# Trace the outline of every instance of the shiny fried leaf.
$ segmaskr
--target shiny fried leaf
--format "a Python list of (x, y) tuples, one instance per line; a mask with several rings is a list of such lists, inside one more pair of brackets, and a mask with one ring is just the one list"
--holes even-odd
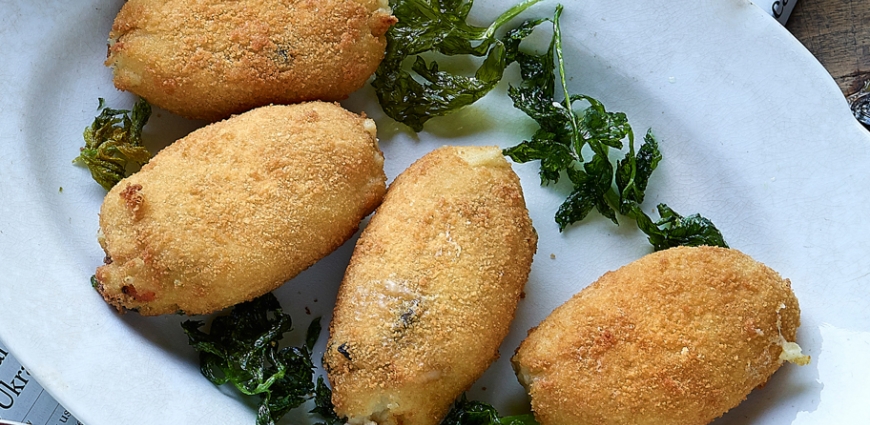
[[(650, 130), (637, 150), (633, 131), (624, 112), (608, 112), (601, 102), (587, 95), (572, 94), (568, 91), (559, 20), (563, 7), (558, 6), (552, 20), (553, 34), (547, 51), (539, 54), (523, 53), (517, 45), (542, 21), (529, 21), (510, 34), (510, 53), (520, 65), (522, 82), (509, 88), (509, 94), (515, 106), (538, 123), (539, 128), (530, 139), (502, 151), (517, 163), (540, 161), (541, 184), (557, 183), (563, 174), (571, 180), (573, 189), (554, 215), (560, 231), (584, 219), (594, 210), (618, 225), (618, 214), (634, 219), (656, 250), (679, 245), (706, 245), (727, 246), (721, 234), (709, 220), (696, 214), (685, 218), (663, 205), (659, 206), (660, 220), (655, 222), (640, 209), (651, 177), (662, 158), (656, 139)], [(622, 159), (614, 163), (611, 159), (611, 150), (625, 151)], [(557, 98), (557, 84), (563, 89)]]
[(647, 236), (656, 251), (678, 246), (700, 246), (704, 245), (713, 246), (728, 247), (721, 233), (710, 220), (697, 214), (684, 217), (674, 211), (665, 204), (658, 204), (657, 209), (661, 218), (654, 223), (645, 215), (638, 215), (637, 223), (639, 227)]
[(662, 158), (658, 148), (658, 143), (652, 132), (648, 131), (644, 139), (644, 143), (635, 156), (633, 144), (630, 144), (630, 151), (626, 153), (625, 158), (617, 163), (617, 172), (615, 176), (616, 184), (620, 195), (619, 210), (621, 214), (628, 214), (633, 203), (639, 204), (643, 203), (645, 191), (652, 173)]
[(209, 334), (199, 330), (203, 322), (190, 320), (183, 322), (182, 326), (189, 339), (190, 345), (200, 352), (200, 366), (202, 374), (216, 385), (231, 383), (243, 394), (261, 397), (257, 420), (258, 425), (273, 424), (289, 411), (312, 397), (315, 389), (313, 381), (314, 364), (311, 359), (311, 349), (320, 331), (319, 318), (309, 328), (305, 346), (280, 348), (278, 343), (284, 334), (292, 329), (291, 317), (283, 313), (277, 299), (270, 293), (259, 298), (235, 306), (229, 315), (217, 317), (212, 321)]
[(316, 406), (309, 412), (318, 415), (323, 419), (323, 422), (318, 422), (314, 425), (343, 425), (346, 423), (346, 419), (340, 417), (335, 413), (333, 404), (332, 403), (332, 390), (326, 385), (322, 376), (317, 379), (314, 401)]
[(533, 415), (529, 414), (501, 417), (498, 413), (495, 408), (490, 405), (477, 401), (468, 401), (464, 393), (453, 405), (446, 417), (442, 420), (441, 425), (536, 425), (538, 424)]
[[(422, 131), (424, 123), (433, 117), (447, 114), (476, 101), (485, 95), (498, 84), (511, 57), (503, 42), (495, 37), (495, 32), (514, 17), (541, 0), (526, 0), (512, 7), (501, 15), (488, 27), (473, 26), (466, 22), (474, 0), (391, 0), (390, 4), (398, 22), (386, 33), (387, 43), (385, 56), (376, 72), (372, 83), (384, 112), (392, 118), (407, 125), (417, 132)], [(420, 54), (437, 53), (449, 56), (465, 55), (485, 58), (471, 77), (443, 70), (435, 61), (426, 61)], [(409, 68), (405, 60), (414, 58)]]

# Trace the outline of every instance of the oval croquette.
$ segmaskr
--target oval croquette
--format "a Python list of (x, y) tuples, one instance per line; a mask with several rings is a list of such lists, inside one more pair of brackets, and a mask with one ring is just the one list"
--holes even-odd
[(799, 323), (799, 306), (788, 281), (766, 266), (735, 250), (711, 247), (679, 247), (651, 254), (613, 272), (608, 273), (555, 310), (536, 328), (531, 331), (512, 359), (519, 378), (529, 391), (533, 410), (540, 425), (613, 424), (647, 424), (698, 425), (707, 424), (738, 404), (755, 388), (764, 384), (786, 359), (805, 364), (809, 357), (790, 353)]
[(121, 181), (107, 194), (100, 212), (100, 243), (106, 253), (106, 264), (96, 269), (96, 287), (108, 303), (120, 309), (135, 309), (145, 316), (170, 313), (204, 314), (248, 300), (273, 290), (344, 243), (357, 229), (361, 220), (379, 204), (386, 190), (382, 156), (377, 144), (374, 122), (330, 103), (316, 102), (295, 105), (263, 107), (198, 130), (162, 150), (140, 171)]
[(188, 118), (214, 121), (261, 106), (315, 100), (339, 101), (361, 87), (377, 68), (384, 55), (386, 40), (384, 34), (395, 21), (385, 0), (237, 0), (233, 1), (195, 0), (128, 0), (116, 18), (109, 36), (109, 51), (106, 65), (113, 68), (115, 85), (119, 89), (135, 93), (155, 105)]
[(519, 180), (497, 147), (443, 147), (426, 155), (401, 174), (389, 188), (387, 196), (360, 237), (338, 294), (324, 362), (332, 387), (336, 414), (347, 417), (349, 424), (414, 425), (437, 425), (453, 403), (497, 358), (499, 345), (507, 333), (530, 270), (537, 239), (524, 201)]

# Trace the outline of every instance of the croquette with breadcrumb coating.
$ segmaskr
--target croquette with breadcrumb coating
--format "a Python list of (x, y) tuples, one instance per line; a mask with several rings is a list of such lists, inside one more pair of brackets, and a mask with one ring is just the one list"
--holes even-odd
[(188, 118), (214, 121), (261, 106), (315, 100), (335, 101), (343, 99), (361, 87), (374, 72), (383, 58), (386, 44), (385, 33), (396, 20), (392, 15), (386, 0), (129, 0), (118, 13), (109, 36), (109, 49), (106, 65), (113, 68), (115, 85), (119, 89), (135, 93), (155, 105)]
[(498, 356), (498, 347), (507, 333), (530, 270), (537, 239), (525, 204), (519, 180), (497, 147), (443, 147), (424, 156), (396, 178), (383, 202), (360, 237), (339, 290), (324, 361), (332, 386), (335, 411), (353, 425), (376, 423), (382, 425), (437, 425), (453, 403)]
[(331, 103), (313, 102), (289, 106), (266, 106), (202, 128), (164, 148), (138, 172), (118, 183), (106, 196), (100, 212), (99, 241), (106, 254), (105, 264), (96, 269), (95, 286), (108, 303), (122, 310), (138, 310), (143, 316), (180, 312), (193, 315), (209, 313), (270, 292), (343, 244), (357, 229), (361, 220), (381, 202), (386, 189), (382, 155), (377, 143), (374, 122)]
[(648, 255), (615, 271), (607, 273), (554, 311), (536, 328), (531, 331), (512, 359), (519, 378), (529, 391), (535, 417), (541, 425), (613, 424), (700, 425), (707, 424), (737, 405), (755, 388), (761, 386), (786, 360), (801, 364), (809, 362), (794, 342), (800, 319), (799, 305), (788, 281), (774, 271), (737, 250), (714, 247), (678, 247)]

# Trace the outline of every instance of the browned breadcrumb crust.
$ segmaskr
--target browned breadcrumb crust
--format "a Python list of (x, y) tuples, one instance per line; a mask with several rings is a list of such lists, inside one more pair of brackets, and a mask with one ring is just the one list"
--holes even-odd
[(379, 204), (385, 192), (383, 157), (376, 142), (374, 122), (330, 103), (316, 102), (296, 105), (263, 107), (195, 131), (159, 152), (142, 170), (117, 184), (107, 195), (100, 211), (100, 243), (106, 253), (107, 263), (97, 269), (98, 290), (108, 302), (119, 309), (134, 309), (145, 315), (173, 313), (204, 314), (254, 298), (276, 288), (344, 243), (357, 230), (360, 220)]
[(651, 424), (696, 425), (707, 424), (744, 400), (752, 389), (764, 384), (783, 362), (781, 358), (783, 340), (794, 341), (799, 321), (799, 306), (788, 281), (769, 268), (737, 250), (709, 247), (679, 247), (648, 255), (616, 271), (607, 273), (556, 310), (527, 336), (512, 360), (519, 376), (529, 390), (535, 415), (541, 425), (612, 424)]
[(384, 0), (247, 0), (225, 1), (173, 0), (130, 0), (120, 10), (109, 35), (109, 50), (106, 65), (114, 68), (114, 81), (117, 88), (135, 93), (153, 104), (185, 117), (215, 121), (259, 106), (315, 100), (340, 100), (361, 87), (376, 69), (383, 57), (386, 43), (384, 34), (395, 21)]
[(373, 420), (380, 424), (433, 425), (439, 423), (456, 397), (469, 387), (498, 356), (498, 347), (507, 333), (522, 290), (528, 277), (537, 241), (517, 177), (497, 147), (442, 147), (421, 158), (393, 182), (383, 203), (359, 239), (339, 292), (324, 360), (333, 389), (333, 400), (337, 414), (348, 417), (351, 424), (360, 424)]

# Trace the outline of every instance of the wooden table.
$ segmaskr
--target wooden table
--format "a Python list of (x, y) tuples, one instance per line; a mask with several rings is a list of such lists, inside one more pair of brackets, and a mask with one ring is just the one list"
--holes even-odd
[(866, 80), (870, 80), (870, 0), (798, 0), (785, 27), (813, 53), (833, 77), (845, 95), (850, 95), (860, 90)]

